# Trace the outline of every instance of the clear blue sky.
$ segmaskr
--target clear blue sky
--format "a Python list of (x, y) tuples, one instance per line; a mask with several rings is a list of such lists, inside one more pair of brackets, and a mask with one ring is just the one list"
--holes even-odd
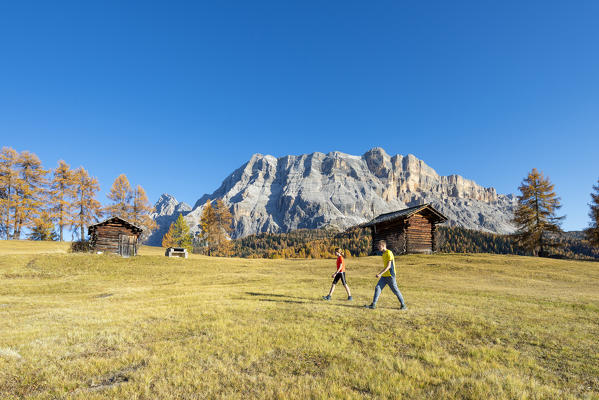
[(591, 188), (599, 177), (599, 11), (598, 1), (403, 1), (276, 1), (149, 2), (103, 1), (91, 2), (5, 1), (0, 4), (0, 145), (36, 152), (48, 168), (62, 158), (73, 166), (83, 165), (101, 181), (102, 200), (117, 174), (126, 173), (132, 183), (143, 185), (153, 203), (163, 191), (192, 204), (203, 194), (215, 190), (226, 176), (256, 152), (278, 156), (337, 150), (358, 155), (378, 145), (391, 154), (414, 154), (444, 175), (457, 173), (504, 193), (515, 192), (524, 175), (535, 166), (551, 177), (563, 202), (567, 230), (586, 227)]

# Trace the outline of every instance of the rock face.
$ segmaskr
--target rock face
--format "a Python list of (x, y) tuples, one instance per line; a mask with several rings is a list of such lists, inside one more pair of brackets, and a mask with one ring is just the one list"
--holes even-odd
[(171, 223), (177, 219), (180, 214), (187, 214), (192, 210), (191, 206), (183, 202), (179, 202), (172, 196), (168, 194), (162, 194), (154, 206), (154, 211), (150, 216), (157, 222), (158, 227), (146, 241), (146, 243), (153, 245), (161, 245), (162, 238), (169, 228)]
[(375, 148), (359, 157), (338, 152), (309, 154), (276, 158), (269, 155), (254, 154), (249, 161), (226, 178), (218, 189), (210, 195), (205, 195), (197, 201), (192, 210), (186, 204), (178, 203), (172, 196), (163, 195), (157, 203), (156, 220), (164, 233), (163, 222), (174, 220), (182, 212), (192, 231), (198, 231), (200, 217), (206, 202), (221, 198), (229, 205), (234, 218), (234, 238), (261, 232), (284, 232), (300, 228), (319, 228), (327, 226), (343, 229), (366, 221), (379, 214), (429, 202), (449, 218), (449, 225), (500, 233), (511, 233), (515, 228), (510, 222), (515, 204), (515, 196), (497, 194), (494, 188), (485, 188), (472, 181), (457, 175), (439, 176), (433, 169), (411, 154), (388, 156), (382, 148)]

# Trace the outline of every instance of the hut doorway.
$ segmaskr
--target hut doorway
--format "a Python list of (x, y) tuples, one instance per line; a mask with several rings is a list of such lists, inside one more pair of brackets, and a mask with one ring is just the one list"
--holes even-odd
[(119, 254), (124, 257), (136, 256), (136, 245), (137, 237), (121, 234), (119, 236)]

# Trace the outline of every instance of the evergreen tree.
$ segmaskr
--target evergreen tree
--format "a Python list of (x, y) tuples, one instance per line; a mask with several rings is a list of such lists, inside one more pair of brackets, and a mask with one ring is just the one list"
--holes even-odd
[(111, 205), (107, 206), (105, 212), (108, 216), (115, 217), (119, 217), (126, 220), (130, 220), (132, 216), (132, 211), (133, 207), (131, 203), (133, 198), (133, 193), (129, 182), (125, 174), (120, 174), (115, 180), (107, 197), (112, 203)]
[(551, 240), (547, 233), (557, 233), (561, 232), (560, 225), (563, 216), (558, 217), (555, 212), (561, 207), (560, 200), (554, 190), (554, 185), (550, 182), (549, 178), (545, 178), (542, 173), (533, 169), (523, 181), (519, 188), (521, 193), (518, 197), (518, 203), (515, 211), (513, 220), (517, 227), (515, 238), (519, 246), (532, 252), (536, 255), (544, 256), (547, 255), (547, 248), (557, 246), (556, 242)]
[(55, 228), (50, 213), (46, 211), (42, 211), (39, 216), (34, 219), (33, 224), (31, 231), (27, 237), (31, 240), (48, 241), (54, 240), (58, 237), (54, 231)]
[(150, 204), (144, 189), (138, 184), (133, 192), (133, 195), (131, 217), (131, 222), (144, 229), (143, 236), (144, 239), (148, 237), (151, 233), (151, 232), (157, 228), (157, 223), (150, 217), (150, 213), (155, 209)]
[(591, 219), (590, 225), (585, 231), (586, 236), (589, 241), (591, 245), (599, 247), (599, 179), (596, 186), (593, 186), (594, 193), (591, 193), (592, 202), (589, 204), (590, 208), (589, 216)]
[(27, 151), (23, 151), (19, 156), (17, 164), (18, 170), (18, 176), (16, 188), (17, 196), (17, 201), (15, 209), (15, 224), (13, 230), (13, 234), (14, 238), (19, 239), (23, 228), (34, 226), (34, 221), (40, 214), (43, 207), (47, 202), (47, 181), (46, 176), (48, 171), (43, 168), (39, 159), (36, 155)]
[(190, 253), (192, 250), (192, 236), (189, 227), (185, 221), (182, 214), (179, 214), (177, 220), (171, 224), (167, 233), (163, 237), (162, 243), (162, 247), (181, 247), (186, 248)]
[(75, 199), (73, 206), (75, 210), (75, 214), (73, 220), (73, 227), (80, 230), (80, 240), (84, 240), (85, 236), (84, 228), (97, 221), (102, 215), (102, 209), (101, 205), (95, 198), (97, 193), (100, 189), (99, 185), (95, 177), (90, 177), (88, 173), (83, 167), (79, 167), (74, 173), (74, 187)]
[(18, 201), (17, 189), (19, 176), (17, 168), (17, 164), (19, 159), (19, 154), (12, 148), (3, 147), (0, 153), (0, 229), (7, 240), (13, 238), (13, 233), (11, 229), (16, 223), (15, 212)]
[(57, 222), (58, 230), (59, 240), (64, 242), (64, 229), (73, 224), (73, 203), (75, 196), (75, 180), (74, 172), (65, 161), (60, 160), (57, 168), (53, 170), (52, 179), (50, 183), (50, 208), (53, 219)]

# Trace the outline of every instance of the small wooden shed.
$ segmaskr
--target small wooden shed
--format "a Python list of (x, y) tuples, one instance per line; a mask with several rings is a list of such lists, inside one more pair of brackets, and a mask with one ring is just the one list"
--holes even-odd
[(396, 254), (415, 253), (420, 253), (431, 254), (435, 249), (435, 232), (437, 224), (446, 222), (447, 218), (429, 204), (423, 204), (418, 206), (380, 215), (366, 223), (359, 225), (362, 228), (370, 228), (372, 236), (372, 255), (378, 251), (377, 247), (379, 241), (385, 240), (387, 244), (387, 248)]
[(87, 232), (90, 237), (90, 246), (94, 252), (115, 253), (125, 257), (137, 255), (137, 251), (138, 239), (143, 231), (143, 229), (119, 217), (112, 217), (89, 227)]

